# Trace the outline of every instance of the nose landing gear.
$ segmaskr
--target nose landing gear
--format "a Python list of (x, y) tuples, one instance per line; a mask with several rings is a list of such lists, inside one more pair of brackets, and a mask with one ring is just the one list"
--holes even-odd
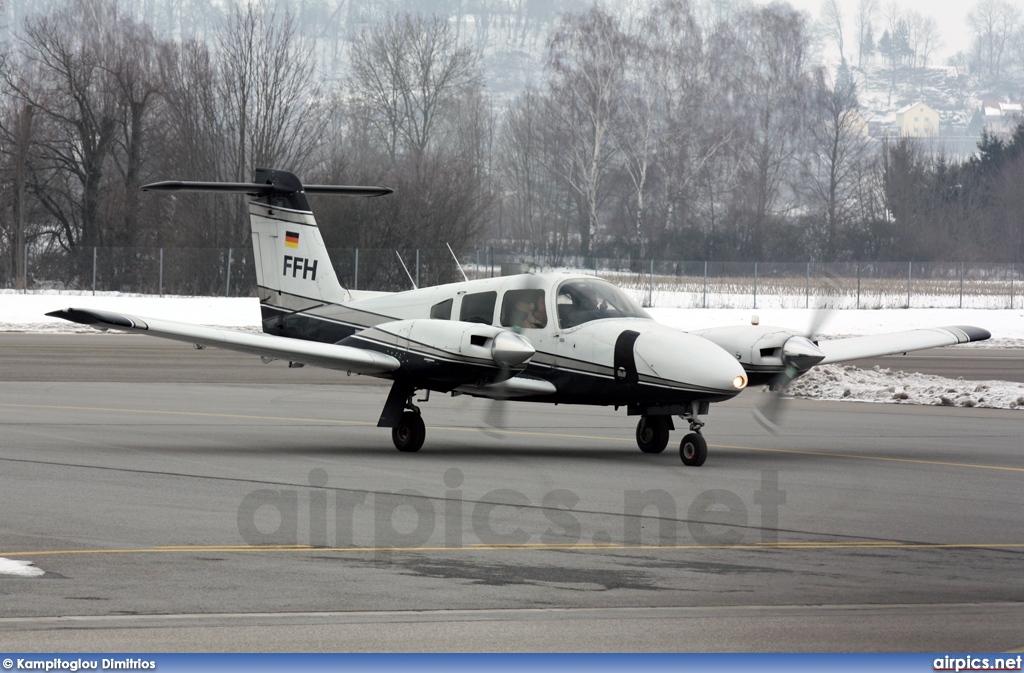
[(688, 413), (683, 414), (682, 418), (688, 422), (690, 431), (681, 441), (679, 450), (681, 460), (684, 465), (696, 467), (703, 465), (707, 457), (707, 444), (701, 433), (701, 428), (705, 425), (697, 416), (697, 403), (693, 403)]
[(704, 423), (697, 416), (708, 413), (709, 403), (697, 400), (685, 406), (675, 406), (671, 408), (644, 409), (636, 428), (636, 440), (641, 452), (653, 454), (661, 453), (668, 445), (670, 431), (674, 429), (670, 413), (678, 414), (688, 424), (690, 432), (682, 438), (679, 450), (680, 458), (684, 465), (696, 467), (704, 464), (707, 458), (708, 449), (707, 444), (701, 433)]
[(707, 457), (707, 443), (701, 434), (697, 432), (692, 432), (684, 436), (680, 444), (680, 457), (684, 465), (697, 467), (703, 465)]

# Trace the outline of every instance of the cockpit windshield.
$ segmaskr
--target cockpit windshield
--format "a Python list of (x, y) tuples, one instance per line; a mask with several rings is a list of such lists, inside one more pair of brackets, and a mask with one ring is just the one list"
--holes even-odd
[(613, 284), (596, 278), (569, 280), (560, 285), (557, 291), (556, 304), (560, 329), (565, 329), (595, 320), (607, 318), (619, 318), (626, 317), (651, 319), (649, 315), (641, 308), (624, 292)]

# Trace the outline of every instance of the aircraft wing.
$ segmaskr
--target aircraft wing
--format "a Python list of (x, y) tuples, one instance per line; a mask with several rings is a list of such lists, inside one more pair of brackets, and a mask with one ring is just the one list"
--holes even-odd
[(818, 349), (826, 355), (819, 364), (826, 364), (850, 360), (890, 355), (931, 348), (985, 340), (991, 338), (991, 333), (985, 329), (969, 326), (950, 326), (946, 327), (917, 329), (892, 333), (847, 338), (817, 342)]
[(143, 318), (97, 310), (69, 308), (48, 313), (45, 315), (103, 329), (113, 329), (190, 343), (227, 349), (314, 366), (363, 374), (380, 374), (396, 370), (400, 367), (399, 361), (389, 355), (353, 347), (300, 340), (264, 334), (255, 334), (148, 318)]

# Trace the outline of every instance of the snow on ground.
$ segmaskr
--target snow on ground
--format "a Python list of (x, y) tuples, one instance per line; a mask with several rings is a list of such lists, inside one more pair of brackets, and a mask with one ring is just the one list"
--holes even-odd
[(975, 381), (953, 380), (937, 376), (884, 369), (877, 366), (868, 370), (846, 365), (835, 364), (816, 367), (792, 383), (787, 391), (793, 396), (810, 399), (900, 403), (909, 404), (1013, 409), (1024, 408), (1024, 384), (1000, 381)]
[[(112, 293), (20, 293), (0, 290), (0, 331), (35, 332), (95, 332), (92, 328), (46, 317), (44, 313), (68, 307), (87, 308), (249, 331), (260, 331), (260, 310), (255, 298), (161, 297)], [(816, 368), (790, 385), (791, 395), (817, 399), (1024, 409), (1024, 384), (995, 381), (964, 381), (884, 369), (864, 370), (850, 366), (829, 365)], [(959, 348), (998, 347), (1024, 347), (1024, 309), (893, 309), (859, 310), (830, 310), (820, 330), (820, 337), (854, 336), (949, 325), (972, 325), (990, 330), (993, 340)], [(756, 314), (761, 324), (804, 329), (814, 321), (816, 309), (711, 309), (653, 308), (648, 311), (658, 321), (684, 330), (748, 324)]]
[(0, 575), (9, 575), (27, 577), (34, 577), (44, 575), (45, 571), (37, 567), (30, 561), (14, 560), (0, 557)]
[(75, 332), (96, 333), (91, 327), (68, 322), (60, 319), (46, 317), (45, 313), (68, 308), (87, 308), (213, 326), (253, 330), (260, 330), (260, 312), (257, 298), (247, 298), (159, 296), (101, 292), (93, 296), (91, 292), (37, 292), (21, 294), (11, 290), (0, 290), (0, 331), (39, 332)]

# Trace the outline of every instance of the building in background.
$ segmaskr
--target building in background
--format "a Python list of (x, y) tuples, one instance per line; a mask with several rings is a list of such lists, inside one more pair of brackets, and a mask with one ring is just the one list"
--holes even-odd
[(1010, 135), (1024, 117), (1024, 107), (1019, 103), (1014, 103), (991, 100), (984, 100), (980, 112), (983, 129), (992, 134), (1004, 137)]
[(896, 131), (899, 136), (914, 137), (936, 137), (939, 133), (939, 113), (921, 101), (904, 107), (897, 110), (895, 123)]

